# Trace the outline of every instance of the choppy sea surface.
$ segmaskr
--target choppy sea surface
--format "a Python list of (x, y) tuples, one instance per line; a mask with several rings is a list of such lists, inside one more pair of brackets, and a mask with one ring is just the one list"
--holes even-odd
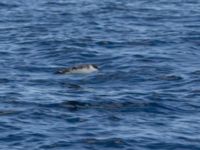
[[(0, 5), (0, 134), (0, 150), (64, 150), (69, 149), (78, 150), (101, 150), (105, 149), (114, 150), (118, 149), (131, 150), (200, 150), (200, 0), (194, 0), (105, 0), (28, 0), (17, 0), (13, 1), (1, 0)], [(83, 75), (61, 75), (55, 74), (55, 70), (73, 65), (87, 63), (98, 64), (99, 72)]]

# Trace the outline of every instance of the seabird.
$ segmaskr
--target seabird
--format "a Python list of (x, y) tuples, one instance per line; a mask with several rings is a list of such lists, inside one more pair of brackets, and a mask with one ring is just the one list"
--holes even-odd
[(68, 68), (62, 69), (57, 71), (58, 74), (69, 74), (73, 73), (71, 74), (75, 73), (79, 74), (86, 73), (90, 73), (98, 71), (98, 69), (97, 65), (93, 64), (83, 64), (81, 65), (73, 66)]

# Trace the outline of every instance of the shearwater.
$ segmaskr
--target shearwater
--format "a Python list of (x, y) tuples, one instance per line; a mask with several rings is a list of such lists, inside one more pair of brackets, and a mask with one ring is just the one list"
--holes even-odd
[(83, 65), (78, 65), (62, 69), (57, 71), (56, 73), (61, 74), (69, 74), (73, 73), (71, 74), (75, 73), (79, 74), (90, 73), (98, 71), (98, 69), (97, 65), (93, 64), (81, 64)]

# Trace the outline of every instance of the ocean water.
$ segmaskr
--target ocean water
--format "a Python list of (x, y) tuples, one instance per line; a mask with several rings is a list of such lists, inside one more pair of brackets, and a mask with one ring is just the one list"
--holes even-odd
[[(194, 0), (101, 0), (28, 0), (17, 0), (13, 1), (1, 0), (0, 5), (0, 134), (0, 150), (77, 150), (101, 150), (105, 149), (114, 150), (118, 149), (131, 150), (200, 150), (200, 144), (200, 10), (200, 0)], [(59, 75), (54, 72), (69, 65), (91, 63), (99, 65), (99, 72), (85, 75)]]

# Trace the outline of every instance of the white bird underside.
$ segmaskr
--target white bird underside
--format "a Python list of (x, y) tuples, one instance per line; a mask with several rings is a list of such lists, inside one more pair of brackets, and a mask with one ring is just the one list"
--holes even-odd
[(72, 70), (68, 72), (65, 73), (79, 73), (77, 74), (82, 73), (87, 73), (85, 74), (94, 72), (99, 71), (97, 69), (93, 68), (81, 68), (83, 69)]

